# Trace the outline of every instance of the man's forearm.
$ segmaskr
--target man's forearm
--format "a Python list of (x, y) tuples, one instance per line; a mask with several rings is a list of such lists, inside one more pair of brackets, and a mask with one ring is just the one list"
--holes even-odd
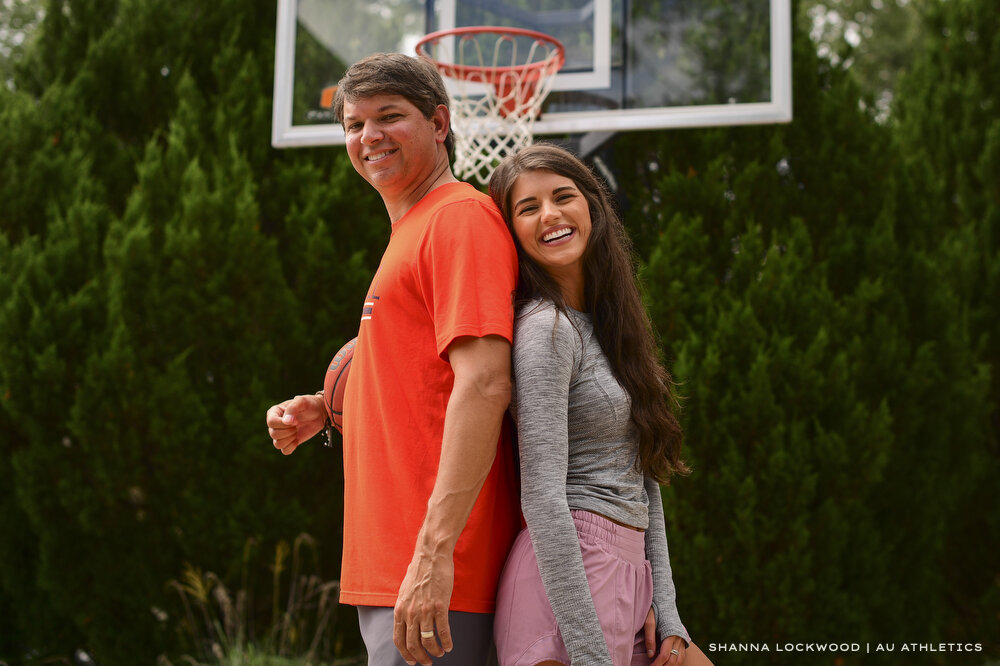
[[(426, 653), (439, 657), (453, 646), (448, 615), (455, 576), (454, 551), (494, 461), (503, 413), (510, 400), (510, 344), (504, 337), (491, 335), (480, 338), (466, 337), (455, 340), (448, 348), (448, 356), (455, 378), (446, 411), (437, 473), (425, 516), (416, 540), (413, 556), (400, 587), (394, 611), (394, 643), (407, 663), (431, 663)], [(436, 630), (440, 645), (432, 638)]]
[(504, 378), (486, 382), (472, 380), (456, 381), (447, 407), (438, 473), (417, 542), (417, 548), (429, 553), (444, 554), (450, 556), (470, 514), (495, 458), (503, 413), (508, 406), (510, 395), (509, 380)]

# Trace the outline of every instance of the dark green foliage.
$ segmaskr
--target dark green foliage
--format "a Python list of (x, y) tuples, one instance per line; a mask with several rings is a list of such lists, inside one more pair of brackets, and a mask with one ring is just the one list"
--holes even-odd
[[(273, 451), (264, 431), (263, 410), (277, 400), (318, 388), (331, 354), (357, 330), (358, 308), (388, 233), (383, 205), (338, 148), (276, 151), (269, 146), (275, 5), (269, 1), (51, 0), (35, 38), (3, 65), (14, 87), (0, 87), (0, 657), (12, 662), (86, 649), (103, 664), (152, 663), (160, 653), (204, 652), (181, 641), (179, 596), (168, 585), (188, 564), (220, 575), (230, 589), (253, 590), (246, 627), (265, 627), (273, 612), (266, 550), (305, 531), (318, 538), (316, 573), (335, 579), (339, 563), (342, 484), (339, 453), (313, 445), (286, 459)], [(998, 479), (1000, 244), (999, 8), (992, 0), (928, 2), (924, 48), (899, 90), (892, 121), (879, 123), (848, 71), (817, 58), (801, 24), (794, 43), (795, 122), (785, 126), (622, 134), (610, 146), (625, 190), (625, 217), (642, 255), (647, 300), (685, 401), (686, 453), (696, 473), (665, 492), (681, 614), (698, 642), (982, 641), (995, 657), (1000, 531), (994, 497)], [(337, 613), (328, 641), (348, 654), (359, 644), (350, 611)], [(787, 656), (714, 654), (717, 664), (792, 662)], [(897, 655), (879, 663), (963, 663), (941, 655)]]
[[(983, 356), (976, 320), (996, 325), (995, 297), (979, 293), (972, 267), (997, 255), (976, 238), (991, 234), (954, 226), (941, 214), (942, 178), (912, 167), (907, 147), (859, 105), (861, 96), (845, 71), (818, 61), (802, 29), (795, 41), (795, 120), (790, 126), (641, 134), (618, 138), (613, 148), (626, 190), (626, 219), (644, 252), (644, 280), (651, 311), (685, 401), (686, 451), (695, 476), (676, 482), (666, 495), (682, 616), (700, 644), (740, 642), (897, 641), (986, 640), (996, 617), (996, 545), (974, 543), (968, 528), (989, 521), (996, 542), (995, 518), (971, 519), (973, 502), (986, 502), (985, 482), (997, 484), (996, 451), (988, 456), (989, 359)], [(786, 663), (788, 654), (719, 654), (726, 663)], [(988, 143), (986, 127), (965, 129), (972, 164), (986, 164), (977, 144)], [(897, 663), (949, 663), (946, 656), (901, 654)], [(924, 132), (938, 137), (940, 115), (926, 115)], [(864, 659), (845, 654), (843, 664)]]
[[(949, 270), (949, 282), (978, 360), (988, 372), (988, 415), (967, 424), (971, 435), (987, 429), (988, 438), (977, 436), (938, 453), (936, 464), (964, 465), (968, 472), (963, 491), (954, 498), (957, 516), (938, 527), (949, 543), (946, 572), (955, 628), (966, 627), (988, 636), (992, 653), (1000, 653), (997, 620), (1000, 615), (1000, 582), (996, 554), (1000, 549), (1000, 517), (993, 509), (1000, 468), (1000, 233), (1000, 77), (1000, 7), (996, 3), (962, 0), (929, 4), (925, 10), (926, 38), (923, 54), (903, 82), (897, 104), (898, 134), (901, 153), (906, 155), (906, 175), (913, 190), (932, 192), (934, 204), (922, 207), (901, 200), (920, 235), (919, 242), (930, 248), (937, 247)], [(944, 379), (954, 381), (951, 368)]]
[[(332, 353), (356, 331), (358, 307), (387, 233), (384, 209), (338, 149), (278, 153), (269, 147), (274, 3), (107, 2), (50, 4), (28, 59), (16, 64), (15, 90), (1, 89), (0, 178), (0, 409), (4, 454), (0, 470), (3, 539), (0, 548), (0, 658), (18, 658), (31, 649), (40, 657), (85, 648), (102, 663), (150, 663), (158, 653), (180, 649), (172, 624), (158, 621), (152, 607), (174, 611), (178, 601), (165, 585), (187, 562), (238, 577), (247, 540), (271, 543), (307, 531), (322, 536), (320, 573), (335, 579), (339, 565), (341, 504), (340, 461), (335, 451), (312, 447), (285, 459), (271, 448), (262, 419), (267, 406), (292, 394), (317, 390)], [(349, 618), (328, 635), (348, 649), (358, 641)], [(260, 598), (257, 611), (270, 618), (270, 599)], [(263, 562), (251, 577), (268, 574)]]

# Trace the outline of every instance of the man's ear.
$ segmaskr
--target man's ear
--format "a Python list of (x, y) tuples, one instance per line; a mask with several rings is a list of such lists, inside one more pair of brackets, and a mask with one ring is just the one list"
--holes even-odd
[(450, 112), (447, 106), (439, 104), (435, 109), (431, 119), (435, 126), (435, 131), (436, 137), (439, 142), (443, 143), (446, 139), (450, 130)]

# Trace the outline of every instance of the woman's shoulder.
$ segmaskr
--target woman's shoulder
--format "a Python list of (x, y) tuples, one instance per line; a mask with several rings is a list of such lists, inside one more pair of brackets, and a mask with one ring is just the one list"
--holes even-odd
[(580, 347), (580, 333), (575, 322), (552, 302), (544, 299), (536, 299), (520, 305), (515, 318), (514, 346), (527, 345), (536, 346), (540, 344), (549, 345), (564, 349)]
[(518, 305), (515, 317), (515, 329), (530, 330), (545, 328), (547, 331), (558, 323), (569, 322), (565, 314), (552, 302), (546, 299), (537, 298)]

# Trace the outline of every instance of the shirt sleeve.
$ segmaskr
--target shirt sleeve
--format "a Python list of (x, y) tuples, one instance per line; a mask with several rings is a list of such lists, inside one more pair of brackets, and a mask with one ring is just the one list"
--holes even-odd
[(551, 306), (542, 306), (519, 320), (513, 351), (513, 370), (516, 394), (515, 417), (518, 427), (521, 474), (522, 510), (532, 542), (543, 584), (572, 664), (611, 665), (611, 659), (586, 577), (579, 540), (567, 501), (566, 480), (569, 450), (568, 435), (568, 414), (569, 392), (578, 355), (582, 353), (574, 339), (578, 337), (572, 324)]
[(424, 301), (434, 321), (436, 347), (440, 356), (446, 360), (446, 349), (455, 339), (462, 336), (482, 337), (497, 334), (511, 342), (513, 334), (513, 295), (517, 273), (517, 258), (514, 244), (498, 212), (477, 201), (466, 200), (447, 204), (435, 213), (421, 241), (418, 266), (418, 278)]
[(659, 484), (648, 474), (645, 478), (645, 486), (648, 497), (648, 525), (645, 541), (646, 557), (651, 563), (653, 578), (653, 604), (659, 640), (675, 635), (681, 637), (689, 646), (690, 638), (680, 619), (676, 606), (676, 593), (673, 581), (666, 536), (661, 492)]

